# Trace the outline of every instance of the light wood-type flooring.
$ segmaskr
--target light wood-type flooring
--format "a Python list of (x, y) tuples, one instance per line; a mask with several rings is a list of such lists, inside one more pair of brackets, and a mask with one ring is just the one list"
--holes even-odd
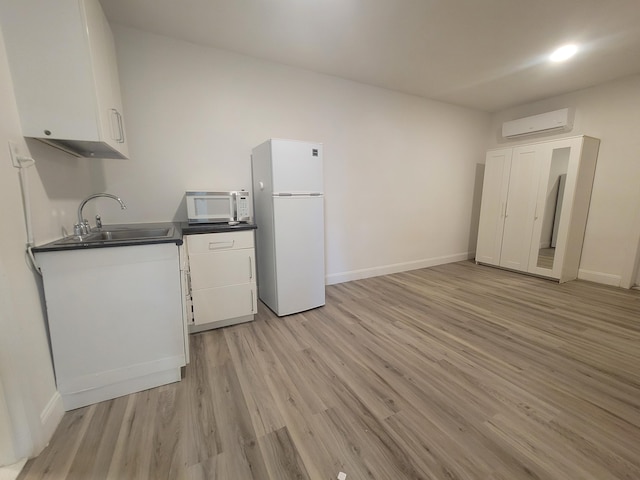
[(327, 306), (279, 319), (262, 305), (255, 322), (191, 336), (192, 360), (181, 382), (66, 413), (48, 449), (27, 464), (19, 479), (97, 479), (335, 480), (342, 471), (348, 480), (370, 479), (513, 480), (525, 479), (584, 480), (640, 479), (640, 293), (578, 281), (564, 284), (462, 262), (327, 287)]

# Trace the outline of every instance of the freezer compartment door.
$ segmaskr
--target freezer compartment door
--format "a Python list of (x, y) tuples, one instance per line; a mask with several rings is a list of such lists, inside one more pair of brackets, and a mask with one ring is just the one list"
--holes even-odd
[(276, 262), (277, 304), (276, 308), (271, 307), (277, 315), (282, 316), (325, 305), (324, 236), (324, 220), (323, 197), (310, 197), (274, 197), (275, 254)]
[(272, 140), (272, 161), (273, 193), (323, 193), (322, 144), (281, 140)]

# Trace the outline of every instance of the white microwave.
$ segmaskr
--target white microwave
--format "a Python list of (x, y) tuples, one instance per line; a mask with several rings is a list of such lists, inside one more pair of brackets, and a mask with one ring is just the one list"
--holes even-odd
[(188, 221), (191, 224), (202, 223), (227, 223), (232, 224), (243, 223), (247, 223), (251, 221), (249, 204), (249, 192), (243, 191), (211, 192), (193, 191), (186, 191), (186, 198)]

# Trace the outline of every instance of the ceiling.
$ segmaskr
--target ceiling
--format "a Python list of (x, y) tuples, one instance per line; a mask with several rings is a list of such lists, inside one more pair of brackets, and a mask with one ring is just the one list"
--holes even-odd
[[(591, 86), (640, 72), (640, 0), (100, 0), (110, 22), (150, 32), (390, 89), (491, 112)], [(545, 59), (554, 48), (566, 43), (577, 43), (581, 47), (574, 59), (562, 64), (551, 64)]]

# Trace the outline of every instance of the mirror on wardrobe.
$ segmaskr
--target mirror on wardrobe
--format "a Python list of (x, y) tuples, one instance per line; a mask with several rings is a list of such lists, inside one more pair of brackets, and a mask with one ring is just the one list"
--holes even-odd
[(543, 220), (538, 252), (537, 267), (552, 270), (555, 257), (555, 250), (562, 211), (562, 205), (564, 196), (566, 176), (568, 169), (570, 149), (569, 147), (554, 149), (552, 153), (551, 162), (547, 183)]

